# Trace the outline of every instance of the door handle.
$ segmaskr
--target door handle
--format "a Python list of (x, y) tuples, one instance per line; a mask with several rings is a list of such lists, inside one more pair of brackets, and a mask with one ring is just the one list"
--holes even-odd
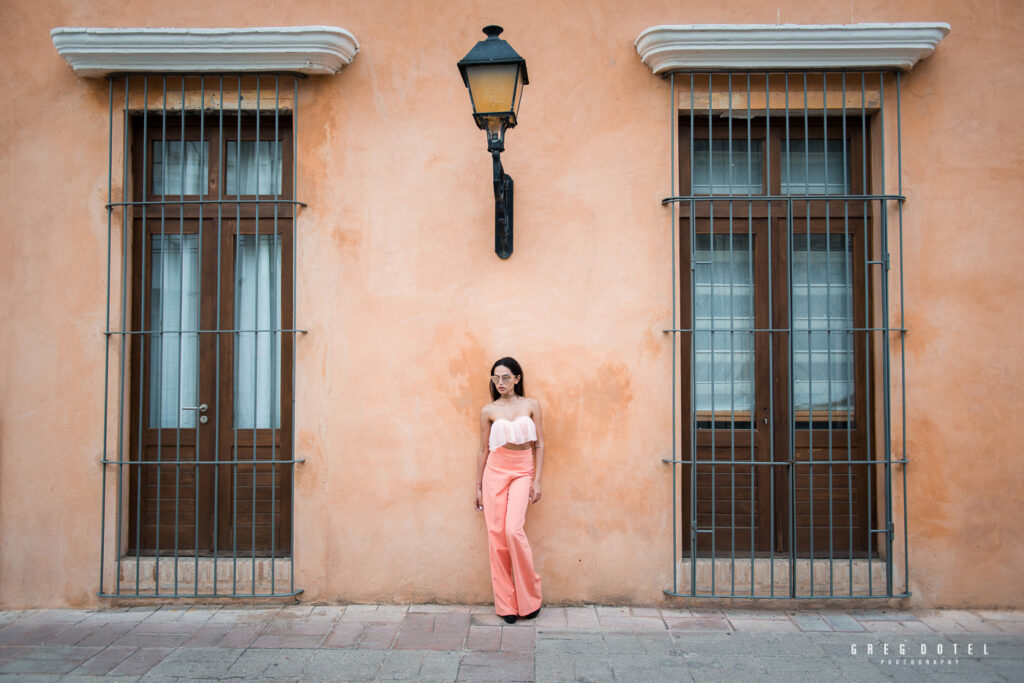
[(194, 410), (200, 413), (199, 420), (199, 424), (204, 424), (208, 423), (208, 417), (201, 413), (206, 413), (208, 409), (208, 404), (203, 403), (198, 406), (186, 407), (182, 406), (181, 410)]

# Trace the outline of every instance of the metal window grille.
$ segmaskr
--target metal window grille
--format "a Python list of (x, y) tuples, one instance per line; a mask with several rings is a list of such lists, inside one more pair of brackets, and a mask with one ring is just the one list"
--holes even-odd
[(109, 77), (106, 340), (100, 575), (100, 597), (266, 597), (296, 595), (293, 548), (295, 447), (294, 419), (296, 332), (295, 258), (297, 202), (296, 133), (299, 74), (117, 75)]
[(758, 598), (888, 598), (909, 596), (902, 242), (902, 203), (899, 72), (699, 72), (671, 74), (672, 192), (662, 203), (671, 207), (673, 313), (673, 449), (671, 468), (673, 492), (673, 584), (666, 594), (691, 597)]

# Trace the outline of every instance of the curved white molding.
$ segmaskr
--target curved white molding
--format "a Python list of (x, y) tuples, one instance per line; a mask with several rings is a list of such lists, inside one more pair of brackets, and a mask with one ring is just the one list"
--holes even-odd
[(359, 47), (355, 37), (347, 30), (329, 26), (301, 26), (295, 27), (223, 28), (81, 28), (59, 27), (50, 31), (56, 50), (80, 76), (94, 77), (119, 72), (255, 72), (288, 71), (313, 75), (337, 73), (354, 59)]
[(938, 43), (951, 30), (947, 23), (877, 23), (841, 25), (667, 25), (651, 27), (641, 32), (634, 44), (642, 60), (656, 75), (679, 70), (735, 69), (740, 70), (795, 69), (894, 68), (908, 70), (919, 60), (931, 54)]

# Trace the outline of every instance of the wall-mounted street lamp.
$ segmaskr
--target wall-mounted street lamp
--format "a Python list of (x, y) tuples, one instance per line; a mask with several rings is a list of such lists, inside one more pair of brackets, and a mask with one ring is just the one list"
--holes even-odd
[(503, 170), (499, 154), (504, 150), (504, 130), (515, 126), (523, 88), (528, 82), (525, 60), (505, 41), (499, 38), (503, 27), (491, 25), (482, 30), (488, 37), (479, 43), (457, 64), (464, 82), (470, 93), (476, 124), (487, 133), (488, 151), (492, 153), (495, 202), (495, 251), (501, 259), (508, 259), (513, 250), (513, 181)]

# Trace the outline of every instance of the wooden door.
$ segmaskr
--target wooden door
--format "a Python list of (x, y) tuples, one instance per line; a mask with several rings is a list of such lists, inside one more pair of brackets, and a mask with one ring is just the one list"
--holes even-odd
[(290, 197), (290, 134), (280, 121), (260, 127), (244, 117), (241, 121), (206, 120), (136, 121), (133, 151), (136, 187), (143, 202), (132, 208), (132, 299), (131, 451), (128, 549), (141, 554), (289, 555), (290, 551), (291, 506), (293, 318), (293, 206), (282, 198)]
[(696, 459), (694, 468), (683, 464), (684, 547), (703, 555), (740, 557), (773, 554), (844, 557), (862, 555), (870, 549), (872, 484), (870, 459), (871, 405), (869, 273), (880, 261), (870, 245), (871, 203), (855, 197), (868, 186), (864, 123), (852, 118), (813, 123), (804, 118), (772, 123), (766, 118), (715, 120), (694, 116), (680, 122), (680, 188), (693, 199), (680, 206), (681, 316), (693, 327), (681, 343), (683, 460)]
[(817, 220), (790, 219), (783, 204), (772, 211), (754, 211), (737, 221), (714, 221), (712, 216), (696, 217), (692, 234), (681, 236), (681, 263), (692, 263), (692, 282), (683, 282), (682, 315), (695, 326), (689, 344), (683, 344), (684, 415), (691, 416), (681, 432), (690, 437), (697, 462), (695, 483), (688, 467), (683, 466), (683, 492), (690, 500), (685, 533), (703, 554), (743, 554), (787, 553), (791, 547), (801, 556), (855, 556), (867, 553), (869, 534), (870, 466), (862, 462), (867, 459), (866, 380), (867, 347), (864, 264), (867, 259), (862, 218), (833, 225)]

